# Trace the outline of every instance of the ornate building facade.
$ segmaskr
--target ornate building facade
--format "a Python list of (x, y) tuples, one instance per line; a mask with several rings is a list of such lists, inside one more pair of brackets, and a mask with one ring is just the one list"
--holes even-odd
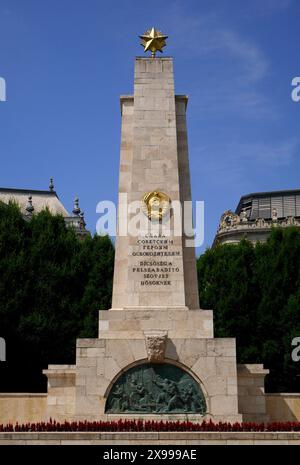
[(49, 190), (24, 189), (14, 188), (0, 188), (0, 201), (7, 204), (12, 201), (19, 205), (21, 212), (25, 220), (30, 220), (33, 214), (41, 212), (43, 210), (47, 209), (54, 215), (59, 215), (63, 216), (65, 222), (68, 227), (73, 227), (78, 236), (83, 237), (90, 233), (86, 230), (84, 215), (79, 206), (79, 201), (77, 196), (74, 201), (74, 206), (71, 215), (60, 200), (54, 188), (53, 180), (51, 177), (49, 186)]
[(272, 227), (285, 227), (293, 225), (300, 228), (300, 188), (294, 190), (274, 191), (268, 192), (254, 193), (242, 196), (235, 211), (228, 210), (223, 213), (220, 220), (217, 233), (213, 242), (213, 246), (220, 244), (232, 244), (237, 243), (244, 238), (254, 243), (266, 241)]

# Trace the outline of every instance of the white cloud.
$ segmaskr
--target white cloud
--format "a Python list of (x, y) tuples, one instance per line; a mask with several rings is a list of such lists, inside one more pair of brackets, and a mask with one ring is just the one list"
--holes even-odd
[(219, 33), (223, 50), (235, 58), (240, 66), (240, 69), (243, 80), (255, 82), (260, 80), (265, 77), (268, 66), (267, 60), (261, 50), (255, 45), (248, 40), (241, 37), (233, 31), (229, 30), (221, 30)]
[(275, 14), (279, 13), (285, 10), (291, 6), (292, 2), (292, 0), (252, 0), (252, 1), (248, 7), (248, 11), (250, 11), (254, 12), (259, 15), (263, 16)]
[(261, 49), (251, 40), (243, 36), (229, 26), (226, 26), (226, 22), (223, 17), (217, 12), (210, 14), (195, 16), (191, 16), (184, 11), (181, 4), (175, 3), (168, 17), (169, 33), (172, 38), (174, 43), (180, 44), (180, 48), (186, 55), (189, 51), (192, 52), (191, 57), (208, 55), (217, 60), (221, 57), (235, 67), (239, 68), (240, 74), (248, 80), (256, 81), (262, 79), (265, 75), (268, 68), (268, 62)]
[[(195, 167), (197, 176), (206, 175), (226, 186), (237, 183), (243, 191), (247, 183), (255, 184), (255, 178), (263, 168), (270, 172), (279, 172), (281, 167), (287, 166), (292, 163), (299, 143), (298, 139), (287, 139), (267, 142), (254, 138), (245, 143), (239, 135), (240, 119), (250, 119), (259, 125), (272, 123), (274, 120), (282, 118), (282, 114), (273, 100), (267, 85), (272, 75), (268, 58), (263, 49), (255, 39), (255, 33), (250, 37), (233, 26), (231, 21), (218, 11), (214, 10), (211, 14), (200, 14), (193, 16), (185, 9), (184, 4), (177, 2), (168, 15), (168, 32), (174, 44), (179, 44), (176, 53), (181, 55), (180, 60), (195, 61), (195, 71), (190, 78), (190, 109), (193, 113), (193, 119), (197, 118), (202, 125), (205, 120), (211, 134), (211, 120), (229, 122), (230, 140), (225, 134), (221, 135), (216, 132), (215, 140), (210, 140), (206, 147), (193, 147), (193, 154), (202, 164)], [(291, 3), (286, 0), (272, 0), (272, 4), (265, 0), (261, 0), (262, 7), (271, 11), (287, 8)], [(252, 126), (251, 135), (256, 126)], [(249, 10), (253, 7), (249, 4)]]
[(257, 173), (263, 169), (265, 172), (277, 170), (292, 163), (300, 142), (296, 139), (289, 139), (278, 143), (250, 142), (244, 142), (234, 141), (229, 143), (215, 144), (214, 143), (194, 149), (194, 156), (204, 162), (197, 166), (197, 173), (217, 180), (218, 184), (223, 183), (228, 186), (231, 184), (240, 185), (244, 188), (247, 179), (253, 181)]
[(298, 141), (294, 139), (287, 140), (276, 143), (253, 142), (249, 143), (240, 142), (236, 142), (229, 144), (225, 148), (225, 156), (226, 162), (233, 166), (237, 163), (241, 165), (245, 173), (249, 171), (249, 168), (254, 168), (257, 170), (270, 168), (274, 169), (290, 165), (295, 154), (296, 149), (298, 145)]
[(169, 14), (168, 21), (168, 32), (171, 38), (169, 44), (180, 44), (176, 53), (184, 56), (184, 60), (194, 60), (198, 72), (202, 69), (198, 79), (195, 73), (191, 78), (190, 89), (193, 99), (193, 105), (198, 106), (216, 114), (222, 115), (232, 113), (239, 117), (259, 119), (260, 118), (268, 118), (272, 120), (280, 116), (272, 101), (268, 100), (261, 89), (261, 84), (269, 75), (269, 62), (263, 50), (254, 40), (237, 31), (229, 24), (224, 15), (216, 11), (210, 14), (198, 14), (198, 16), (192, 16), (186, 11), (181, 3), (175, 3)]

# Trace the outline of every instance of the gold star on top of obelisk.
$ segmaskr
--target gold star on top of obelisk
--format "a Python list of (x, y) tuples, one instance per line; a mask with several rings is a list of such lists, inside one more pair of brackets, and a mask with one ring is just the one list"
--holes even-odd
[(155, 56), (156, 51), (160, 51), (162, 54), (162, 49), (166, 44), (165, 40), (169, 37), (161, 33), (163, 32), (156, 30), (153, 26), (152, 29), (147, 30), (143, 35), (139, 36), (142, 40), (141, 44), (144, 48), (144, 52), (150, 50), (151, 52), (152, 57), (156, 57)]

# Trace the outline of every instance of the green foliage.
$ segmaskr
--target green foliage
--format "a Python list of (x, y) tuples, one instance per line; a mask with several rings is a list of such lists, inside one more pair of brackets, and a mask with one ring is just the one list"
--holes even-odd
[(79, 239), (73, 230), (66, 227), (63, 217), (51, 215), (47, 210), (33, 216), (32, 221), (25, 221), (16, 205), (12, 204), (7, 205), (0, 203), (0, 336), (5, 338), (7, 343), (7, 362), (0, 364), (0, 390), (38, 390), (45, 389), (46, 378), (40, 372), (50, 363), (75, 363), (76, 337), (97, 337), (98, 309), (110, 309), (111, 301), (114, 248), (109, 238), (96, 236)]
[[(0, 363), (0, 391), (38, 391), (46, 389), (46, 378), (40, 373), (50, 363), (75, 363), (76, 337), (97, 337), (98, 309), (110, 309), (111, 303), (114, 249), (110, 238), (96, 236), (79, 239), (73, 230), (66, 227), (62, 216), (52, 216), (47, 210), (35, 215), (31, 221), (25, 221), (14, 203), (7, 205), (0, 203), (0, 336), (5, 338), (7, 343), (7, 363)], [(253, 245), (245, 240), (236, 245), (223, 245), (206, 251), (198, 260), (198, 270), (201, 307), (214, 309), (215, 337), (236, 337), (238, 358), (240, 363), (263, 363), (271, 370), (266, 383), (268, 391), (299, 391), (299, 365), (291, 360), (292, 339), (300, 334), (300, 230), (294, 227), (284, 229), (274, 228), (265, 244)]]
[(265, 244), (259, 243), (255, 246), (245, 240), (236, 245), (222, 245), (206, 251), (198, 260), (198, 273), (201, 308), (210, 308), (214, 309), (215, 331), (216, 337), (236, 337), (238, 360), (242, 363), (263, 363), (271, 371), (266, 380), (266, 386), (269, 391), (299, 391), (299, 365), (291, 360), (292, 342), (293, 337), (300, 336), (300, 230), (294, 227), (289, 227), (284, 229), (274, 228)]

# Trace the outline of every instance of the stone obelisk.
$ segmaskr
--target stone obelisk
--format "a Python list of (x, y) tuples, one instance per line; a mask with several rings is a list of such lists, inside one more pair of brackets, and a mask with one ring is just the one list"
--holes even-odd
[[(122, 125), (119, 194), (119, 222), (123, 222), (127, 207), (122, 202), (140, 201), (146, 193), (165, 192), (172, 201), (180, 201), (183, 207), (185, 201), (191, 201), (190, 180), (187, 144), (186, 114), (187, 96), (175, 96), (174, 91), (173, 62), (172, 58), (139, 58), (135, 59), (134, 88), (134, 96), (121, 96)], [(170, 236), (142, 233), (137, 237), (119, 235), (116, 240), (116, 251), (112, 309), (156, 307), (198, 309), (199, 305), (194, 247), (185, 247), (185, 238), (170, 231)], [(127, 208), (127, 223), (132, 218)]]
[[(187, 139), (186, 116), (187, 96), (174, 94), (173, 58), (153, 56), (163, 47), (166, 36), (153, 28), (141, 36), (145, 50), (152, 51), (152, 57), (135, 58), (134, 95), (121, 96), (121, 113), (122, 117), (118, 231), (116, 246), (112, 309), (99, 312), (99, 339), (77, 339), (76, 365), (67, 367), (50, 366), (45, 373), (48, 377), (48, 414), (55, 418), (96, 419), (153, 417), (157, 419), (207, 419), (236, 421), (241, 419), (238, 410), (237, 375), (235, 339), (215, 339), (213, 333), (213, 311), (199, 309), (197, 278), (194, 247), (187, 247), (185, 235), (176, 229), (174, 204), (191, 200)], [(130, 207), (134, 203), (141, 207), (144, 223), (135, 236), (125, 226), (134, 220), (135, 210)], [(166, 218), (171, 226), (168, 235), (163, 227)], [(155, 224), (157, 228), (154, 233), (147, 227)], [(179, 224), (183, 223), (181, 215)]]

